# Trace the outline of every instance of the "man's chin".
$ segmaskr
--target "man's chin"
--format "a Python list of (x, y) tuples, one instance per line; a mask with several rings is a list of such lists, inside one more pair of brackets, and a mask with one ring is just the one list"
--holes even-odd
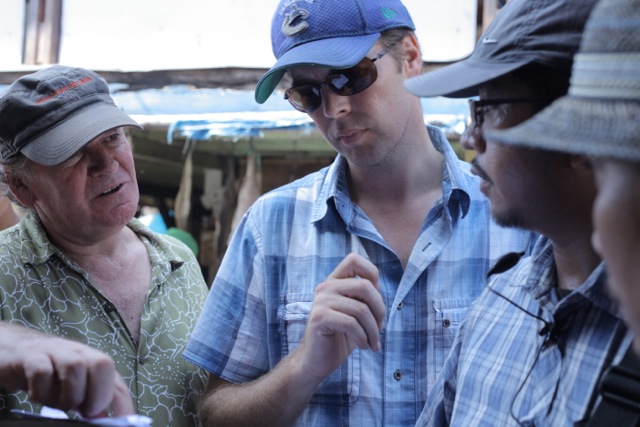
[(495, 222), (499, 225), (506, 228), (515, 228), (522, 229), (526, 227), (519, 215), (511, 211), (499, 211), (495, 209), (492, 209), (492, 215)]
[(135, 215), (137, 211), (137, 204), (129, 203), (119, 206), (111, 211), (108, 217), (105, 221), (109, 226), (120, 226), (124, 227)]

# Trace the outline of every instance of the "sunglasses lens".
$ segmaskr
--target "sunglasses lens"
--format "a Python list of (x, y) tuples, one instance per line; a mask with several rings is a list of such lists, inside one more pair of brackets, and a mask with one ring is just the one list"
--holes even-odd
[(348, 96), (356, 94), (363, 91), (372, 85), (375, 81), (377, 77), (377, 70), (370, 58), (365, 58), (353, 67), (345, 70), (337, 70), (332, 73), (327, 80), (327, 84), (334, 93), (343, 96)]
[(290, 88), (285, 91), (285, 97), (296, 110), (306, 113), (310, 113), (316, 110), (320, 106), (322, 101), (321, 99), (320, 88), (313, 85), (303, 85)]
[[(349, 96), (362, 92), (373, 84), (377, 78), (377, 71), (372, 59), (365, 58), (352, 68), (341, 70), (335, 70), (330, 73), (326, 81), (327, 86), (335, 93), (341, 96)], [(318, 109), (322, 102), (320, 85), (302, 85), (289, 88), (285, 92), (285, 97), (296, 110), (306, 113), (310, 113)]]

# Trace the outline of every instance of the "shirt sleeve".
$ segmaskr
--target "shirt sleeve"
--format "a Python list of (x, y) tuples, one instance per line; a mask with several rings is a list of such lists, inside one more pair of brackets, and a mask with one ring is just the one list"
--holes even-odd
[(267, 351), (267, 319), (265, 314), (263, 289), (264, 284), (262, 256), (250, 221), (246, 215), (238, 226), (214, 280), (201, 314), (184, 353), (185, 358), (219, 377), (232, 382), (244, 382), (258, 377), (269, 370)]

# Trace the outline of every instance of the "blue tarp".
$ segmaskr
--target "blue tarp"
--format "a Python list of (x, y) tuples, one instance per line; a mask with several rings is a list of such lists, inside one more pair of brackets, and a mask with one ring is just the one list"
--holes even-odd
[[(119, 91), (113, 94), (117, 104), (127, 113), (133, 116), (141, 116), (142, 121), (165, 115), (169, 121), (167, 140), (170, 144), (176, 136), (198, 140), (209, 140), (213, 137), (261, 137), (263, 130), (276, 129), (299, 129), (303, 132), (310, 132), (315, 128), (309, 116), (293, 109), (280, 93), (273, 94), (264, 104), (255, 103), (254, 92), (250, 90), (208, 89), (196, 89), (186, 86), (173, 86), (162, 89), (152, 89), (133, 92)], [(425, 123), (436, 124), (448, 132), (462, 133), (468, 116), (468, 106), (466, 100), (439, 98), (426, 98), (421, 100), (425, 114)]]
[(199, 141), (208, 140), (216, 136), (232, 137), (236, 138), (245, 137), (262, 137), (262, 131), (268, 129), (298, 129), (309, 134), (314, 128), (313, 121), (306, 115), (301, 116), (284, 112), (246, 112), (244, 113), (222, 113), (214, 114), (204, 119), (190, 119), (178, 120), (170, 124), (167, 134), (167, 142), (172, 143), (174, 136), (178, 136)]
[[(263, 130), (276, 129), (299, 129), (303, 132), (311, 132), (315, 128), (309, 116), (293, 109), (280, 93), (273, 94), (264, 104), (255, 103), (253, 90), (210, 89), (179, 85), (158, 89), (148, 89), (136, 91), (126, 91), (126, 85), (118, 84), (110, 84), (112, 95), (117, 105), (125, 112), (143, 124), (153, 123), (168, 126), (167, 142), (171, 143), (175, 137), (189, 138), (195, 140), (210, 140), (213, 136), (239, 138), (260, 137)], [(442, 98), (421, 98), (426, 123), (436, 124), (447, 132), (460, 134), (465, 128), (468, 116), (468, 106), (466, 100)], [(0, 86), (0, 93), (4, 91), (7, 86)]]

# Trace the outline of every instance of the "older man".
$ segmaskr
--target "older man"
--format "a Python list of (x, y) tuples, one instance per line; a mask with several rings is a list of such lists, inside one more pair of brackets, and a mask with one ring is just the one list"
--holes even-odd
[[(140, 126), (115, 106), (106, 83), (100, 76), (88, 70), (63, 66), (54, 66), (17, 79), (0, 99), (0, 159), (11, 196), (28, 210), (18, 226), (4, 231), (0, 236), (0, 316), (4, 320), (42, 330), (46, 333), (76, 340), (102, 350), (112, 357), (130, 389), (136, 412), (151, 417), (157, 426), (191, 426), (196, 424), (196, 403), (204, 383), (204, 372), (182, 359), (181, 355), (206, 293), (206, 286), (198, 264), (189, 248), (175, 239), (154, 234), (133, 218), (137, 210), (139, 196), (132, 152), (124, 129)], [(4, 408), (36, 409), (25, 393), (2, 392), (0, 406)]]

